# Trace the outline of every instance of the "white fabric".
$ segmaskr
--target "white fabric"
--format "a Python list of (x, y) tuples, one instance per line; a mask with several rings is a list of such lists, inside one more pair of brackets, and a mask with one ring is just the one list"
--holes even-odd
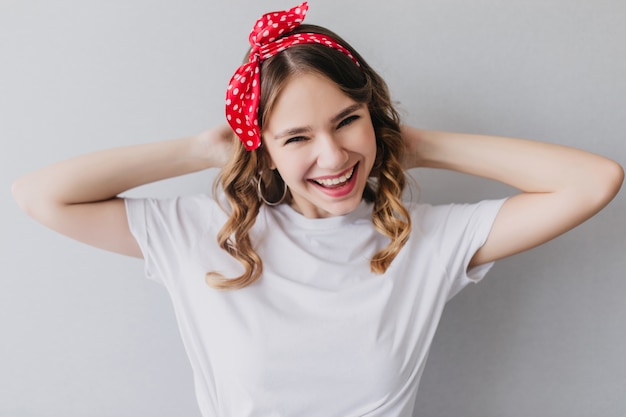
[(271, 208), (263, 207), (254, 226), (252, 238), (263, 261), (263, 274), (259, 281), (241, 290), (216, 291), (205, 284), (205, 272), (218, 271), (230, 277), (241, 273), (241, 266), (217, 246), (216, 236), (227, 217), (210, 196), (189, 196), (172, 199), (129, 199), (126, 204), (131, 229), (143, 251), (147, 276), (165, 285), (171, 297), (182, 337), (194, 372), (197, 399), (203, 416), (313, 416), (338, 417), (361, 416), (410, 417), (430, 345), (446, 301), (467, 284), (481, 279), (490, 268), (491, 263), (474, 268), (467, 274), (467, 266), (475, 251), (484, 243), (503, 200), (487, 201), (472, 205), (416, 206), (411, 209), (413, 225), (410, 239), (384, 275), (370, 273), (369, 261), (372, 255), (387, 244), (388, 240), (374, 230), (371, 221), (371, 205), (363, 203), (349, 215), (320, 219), (305, 218), (286, 205)]

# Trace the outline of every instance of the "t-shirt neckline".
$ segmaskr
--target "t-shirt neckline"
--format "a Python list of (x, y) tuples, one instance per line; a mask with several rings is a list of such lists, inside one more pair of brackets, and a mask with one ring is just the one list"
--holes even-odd
[(270, 211), (275, 210), (279, 216), (296, 226), (308, 229), (313, 229), (320, 230), (337, 228), (349, 224), (351, 224), (358, 220), (363, 219), (371, 220), (371, 204), (362, 199), (358, 206), (351, 212), (344, 215), (334, 216), (322, 218), (310, 218), (306, 217), (287, 204), (281, 204), (275, 207), (267, 207), (266, 209)]

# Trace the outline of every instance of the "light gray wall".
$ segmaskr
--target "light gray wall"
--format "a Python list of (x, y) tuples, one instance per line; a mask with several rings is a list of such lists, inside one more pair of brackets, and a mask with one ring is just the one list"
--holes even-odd
[[(160, 287), (143, 279), (141, 262), (88, 248), (44, 229), (18, 211), (10, 196), (10, 184), (18, 175), (63, 158), (97, 149), (187, 135), (222, 121), (224, 87), (245, 52), (249, 27), (262, 11), (292, 6), (292, 2), (251, 0), (154, 2), (146, 0), (79, 1), (5, 0), (0, 2), (0, 164), (2, 214), (0, 229), (0, 417), (197, 416), (191, 378), (167, 296)], [(518, 136), (574, 146), (611, 156), (625, 166), (626, 96), (626, 3), (620, 0), (433, 0), (427, 1), (313, 0), (307, 21), (331, 27), (351, 42), (387, 80), (407, 122), (427, 128)], [(435, 341), (418, 398), (416, 415), (428, 417), (553, 416), (623, 416), (626, 409), (626, 302), (626, 193), (622, 192), (608, 208), (583, 226), (542, 247), (498, 263), (483, 283), (469, 288), (450, 302)], [(424, 202), (468, 201), (505, 195), (511, 190), (491, 182), (439, 172), (416, 171)], [(210, 172), (138, 189), (134, 195), (169, 195), (206, 190), (210, 181)]]

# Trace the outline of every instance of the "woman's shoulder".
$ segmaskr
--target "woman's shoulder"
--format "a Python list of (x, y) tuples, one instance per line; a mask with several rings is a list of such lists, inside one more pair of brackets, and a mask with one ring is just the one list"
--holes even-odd
[(189, 194), (172, 196), (148, 197), (125, 196), (124, 198), (127, 204), (141, 205), (148, 205), (164, 207), (171, 206), (176, 206), (184, 208), (205, 208), (215, 206), (219, 206), (218, 198), (208, 193), (198, 193), (194, 194)]
[(413, 203), (408, 205), (408, 209), (411, 214), (413, 224), (423, 233), (427, 233), (444, 229), (455, 228), (465, 228), (470, 222), (479, 222), (491, 224), (505, 199), (495, 199), (491, 200), (483, 200), (471, 203), (449, 203), (441, 204), (419, 203)]
[(189, 223), (199, 225), (209, 223), (223, 223), (227, 217), (227, 204), (214, 195), (206, 193), (200, 193), (167, 197), (129, 197), (125, 198), (127, 207), (129, 214), (133, 213), (137, 216), (144, 217), (148, 219), (158, 220), (165, 223), (180, 224)]

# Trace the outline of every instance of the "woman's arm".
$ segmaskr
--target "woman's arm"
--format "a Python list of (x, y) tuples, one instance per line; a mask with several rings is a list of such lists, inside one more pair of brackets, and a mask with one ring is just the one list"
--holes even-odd
[(582, 223), (603, 208), (618, 192), (624, 177), (623, 168), (612, 160), (574, 148), (520, 139), (419, 130), (411, 127), (402, 127), (408, 150), (405, 162), (407, 168), (416, 167), (442, 168), (479, 176), (499, 181), (519, 189), (523, 192), (508, 199), (498, 214), (486, 243), (474, 255), (471, 265), (478, 265), (518, 253), (544, 243)]
[(220, 167), (228, 157), (232, 146), (232, 132), (224, 125), (195, 136), (181, 139), (110, 149), (85, 155), (52, 165), (24, 176), (13, 184), (12, 192), (19, 206), (32, 217), (53, 230), (90, 245), (131, 256), (142, 257), (141, 252), (129, 229), (123, 200), (117, 197), (121, 193), (135, 187), (160, 180), (190, 173), (212, 167)]

